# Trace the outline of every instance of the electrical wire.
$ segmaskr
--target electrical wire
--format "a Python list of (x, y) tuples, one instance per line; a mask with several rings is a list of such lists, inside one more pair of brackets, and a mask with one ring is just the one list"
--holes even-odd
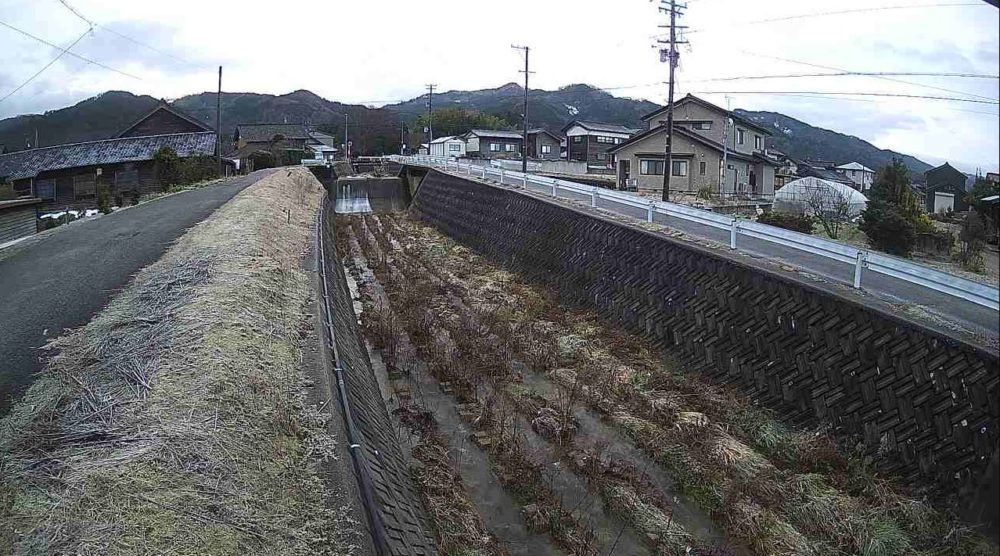
[(12, 25), (0, 20), (0, 25), (41, 43), (64, 52), (66, 54), (81, 61), (85, 62), (136, 80), (143, 80), (140, 77), (117, 69), (67, 50), (59, 46)]
[(91, 29), (88, 29), (67, 47), (63, 49), (49, 62), (25, 81), (0, 99), (0, 103), (2, 103), (22, 89), (43, 73), (54, 64), (65, 54), (70, 53), (70, 49), (74, 47), (84, 38), (90, 33)]
[[(941, 3), (905, 5), (876, 6), (872, 7), (809, 13), (770, 18), (742, 22), (738, 25), (764, 24), (814, 18), (874, 12), (897, 10), (954, 7), (983, 6), (983, 2), (947, 2)], [(703, 29), (688, 29), (686, 34), (717, 30), (710, 28)]]
[[(996, 101), (997, 99), (963, 91), (957, 90), (911, 81), (885, 76), (875, 75), (871, 75), (872, 78), (897, 83), (903, 84), (955, 94), (959, 94), (971, 97), (975, 97), (983, 100)], [(810, 67), (832, 71), (841, 72), (852, 72), (843, 68), (781, 57), (763, 54), (741, 49), (740, 52), (746, 55)]]
[(693, 94), (751, 94), (774, 95), (810, 94), (821, 95), (859, 96), (878, 97), (903, 98), (947, 101), (972, 103), (994, 105), (1000, 105), (1000, 101), (992, 100), (984, 100), (927, 95), (916, 95), (900, 93), (864, 92), (815, 91), (689, 91)]
[(914, 77), (940, 77), (1000, 80), (1000, 75), (965, 73), (906, 72), (867, 72), (843, 71), (842, 72), (826, 73), (771, 74), (767, 75), (753, 75), (687, 80), (686, 83), (695, 83), (754, 80), (800, 78), (858, 76), (865, 77), (909, 76)]

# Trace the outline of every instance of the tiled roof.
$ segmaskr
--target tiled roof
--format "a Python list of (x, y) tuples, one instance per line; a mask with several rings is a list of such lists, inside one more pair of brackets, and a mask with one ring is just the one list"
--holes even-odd
[(41, 172), (69, 168), (151, 160), (156, 152), (163, 147), (170, 147), (181, 157), (197, 155), (214, 155), (216, 141), (214, 132), (200, 132), (177, 134), (120, 138), (47, 147), (0, 155), (0, 176), (14, 180), (35, 177)]
[(275, 135), (280, 135), (287, 139), (310, 139), (309, 133), (305, 126), (300, 124), (238, 124), (237, 129), (240, 139), (247, 142), (268, 142), (272, 140)]

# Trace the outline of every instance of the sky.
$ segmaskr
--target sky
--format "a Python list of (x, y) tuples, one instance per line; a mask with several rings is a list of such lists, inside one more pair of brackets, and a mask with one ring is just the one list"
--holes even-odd
[[(491, 88), (522, 79), (523, 57), (511, 44), (531, 46), (531, 88), (552, 89), (578, 82), (606, 88), (613, 94), (665, 103), (667, 66), (659, 61), (657, 38), (668, 19), (651, 0), (507, 0), (503, 3), (462, 0), (317, 0), (280, 4), (234, 0), (140, 0), (0, 0), (0, 98), (4, 98), (62, 52), (4, 26), (10, 25), (59, 46), (107, 67), (88, 63), (65, 53), (30, 83), (0, 102), (0, 118), (61, 108), (111, 89), (170, 99), (216, 89), (217, 66), (224, 65), (224, 91), (281, 94), (304, 88), (335, 101), (380, 105), (420, 96), (432, 82), (440, 91)], [(1000, 11), (981, 0), (845, 0), (835, 3), (812, 0), (749, 2), (741, 0), (690, 0), (679, 23), (687, 26), (676, 81), (678, 94), (694, 93), (722, 106), (778, 112), (937, 164), (946, 161), (967, 172), (996, 171), (1000, 165), (1000, 79)], [(717, 80), (724, 78), (839, 72), (955, 73), (994, 76), (989, 78), (908, 76), (860, 76)], [(966, 101), (874, 96), (864, 97), (835, 93), (870, 93), (960, 98)]]

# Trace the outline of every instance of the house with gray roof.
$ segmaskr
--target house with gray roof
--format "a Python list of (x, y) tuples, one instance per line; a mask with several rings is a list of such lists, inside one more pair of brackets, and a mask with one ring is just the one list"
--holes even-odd
[(613, 173), (614, 169), (612, 158), (608, 151), (625, 142), (640, 131), (620, 125), (580, 120), (574, 120), (565, 126), (561, 131), (567, 141), (567, 161), (587, 162), (588, 173)]
[(162, 190), (167, 184), (161, 184), (156, 176), (154, 156), (161, 148), (169, 147), (181, 158), (200, 156), (213, 156), (216, 151), (216, 134), (211, 131), (117, 138), (37, 148), (0, 155), (0, 179), (12, 182), (15, 192), (22, 196), (42, 199), (45, 208), (62, 207), (86, 208), (96, 206), (96, 195), (99, 182), (108, 185), (113, 196), (120, 197), (144, 194)]
[(509, 159), (520, 158), (522, 148), (523, 138), (520, 132), (501, 130), (493, 130), (473, 129), (459, 137), (466, 143), (466, 156), (471, 158), (494, 159)]
[[(771, 134), (768, 129), (738, 116), (727, 110), (692, 95), (688, 95), (675, 102), (672, 148), (671, 190), (692, 193), (705, 189), (723, 195), (743, 195), (751, 197), (768, 197), (774, 194), (775, 169), (780, 165), (775, 159), (767, 156), (764, 147), (764, 138)], [(619, 187), (657, 190), (661, 190), (665, 168), (666, 108), (662, 108), (642, 117), (648, 130), (609, 150), (616, 158)]]

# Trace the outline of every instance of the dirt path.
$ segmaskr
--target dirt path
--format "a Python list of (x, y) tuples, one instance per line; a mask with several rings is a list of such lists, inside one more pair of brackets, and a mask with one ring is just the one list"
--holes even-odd
[[(563, 550), (576, 554), (605, 553), (624, 538), (634, 552), (667, 553), (833, 554), (990, 553), (975, 535), (954, 534), (950, 520), (869, 472), (863, 464), (841, 453), (822, 431), (797, 431), (784, 426), (732, 390), (711, 385), (683, 371), (681, 362), (661, 359), (647, 344), (599, 321), (592, 313), (564, 308), (543, 289), (525, 283), (407, 217), (382, 215), (344, 219), (342, 237), (371, 264), (374, 288), (382, 293), (369, 295), (366, 328), (375, 342), (393, 355), (387, 358), (401, 375), (415, 372), (407, 360), (419, 358), (455, 399), (500, 481), (523, 507), (521, 514), (530, 528), (559, 523), (544, 529)], [(582, 489), (590, 493), (589, 506), (579, 497), (567, 504), (563, 492)], [(527, 500), (520, 491), (530, 486), (549, 492)], [(404, 334), (412, 346), (399, 352), (397, 338)], [(621, 537), (608, 538), (617, 523)]]

